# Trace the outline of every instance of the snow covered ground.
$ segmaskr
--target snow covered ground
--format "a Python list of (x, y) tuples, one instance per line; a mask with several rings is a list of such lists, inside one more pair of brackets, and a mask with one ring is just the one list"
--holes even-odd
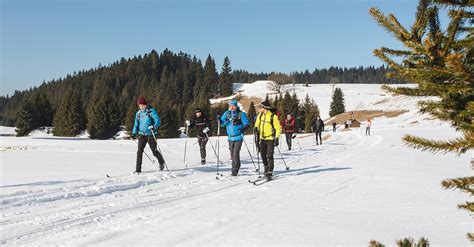
[[(401, 96), (393, 97), (382, 92), (379, 85), (341, 85), (346, 98), (346, 110), (405, 108), (410, 111), (395, 118), (378, 118), (373, 120), (372, 135), (366, 137), (363, 128), (350, 131), (324, 132), (327, 139), (321, 146), (315, 146), (313, 136), (301, 133), (294, 141), (293, 150), (288, 151), (283, 137), (280, 147), (283, 156), (290, 169), (286, 170), (279, 153), (275, 155), (277, 176), (275, 180), (256, 187), (246, 181), (257, 176), (246, 147), (242, 147), (241, 156), (243, 163), (239, 177), (231, 178), (227, 144), (224, 137), (219, 138), (221, 157), (225, 162), (219, 168), (226, 176), (216, 181), (216, 161), (211, 146), (207, 144), (208, 164), (204, 166), (199, 165), (199, 149), (194, 138), (188, 140), (187, 169), (183, 160), (184, 139), (158, 140), (170, 172), (156, 172), (156, 167), (144, 156), (143, 175), (131, 175), (135, 165), (136, 144), (129, 140), (91, 140), (85, 137), (63, 138), (37, 133), (27, 137), (0, 137), (1, 179), (0, 196), (2, 203), (0, 207), (0, 245), (179, 245), (236, 245), (245, 246), (276, 245), (295, 246), (300, 245), (367, 246), (371, 238), (392, 246), (396, 239), (411, 236), (417, 239), (424, 236), (435, 246), (471, 246), (465, 235), (474, 226), (467, 212), (457, 209), (456, 205), (470, 199), (465, 193), (442, 190), (440, 183), (443, 179), (472, 175), (470, 165), (471, 153), (458, 157), (454, 155), (437, 155), (406, 148), (400, 139), (406, 133), (435, 138), (450, 138), (458, 136), (449, 125), (417, 113), (415, 100)], [(321, 108), (333, 93), (320, 85), (309, 88), (310, 96), (316, 99)], [(246, 136), (246, 142), (254, 154), (252, 136)], [(297, 86), (297, 94), (307, 94)], [(12, 130), (3, 126), (0, 132)]]

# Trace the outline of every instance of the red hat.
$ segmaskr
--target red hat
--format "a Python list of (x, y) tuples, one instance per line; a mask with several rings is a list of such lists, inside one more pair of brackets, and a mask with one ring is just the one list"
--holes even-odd
[(147, 105), (147, 103), (144, 97), (142, 96), (140, 96), (137, 101), (137, 105)]

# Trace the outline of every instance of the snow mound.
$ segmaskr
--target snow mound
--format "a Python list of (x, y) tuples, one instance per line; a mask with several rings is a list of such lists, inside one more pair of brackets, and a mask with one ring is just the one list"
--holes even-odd
[(242, 96), (253, 97), (258, 97), (265, 98), (267, 94), (277, 94), (278, 92), (277, 87), (278, 85), (273, 81), (264, 80), (260, 80), (252, 83), (235, 83), (233, 87), (234, 92), (238, 93)]

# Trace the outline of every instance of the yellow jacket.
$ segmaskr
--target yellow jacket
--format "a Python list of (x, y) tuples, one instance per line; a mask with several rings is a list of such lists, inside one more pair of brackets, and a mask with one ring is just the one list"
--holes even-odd
[[(274, 137), (272, 129), (272, 124), (270, 123), (272, 114), (269, 110), (265, 113), (259, 113), (256, 120), (255, 125), (259, 132), (260, 140), (274, 140)], [(281, 127), (279, 121), (278, 115), (274, 114), (273, 115), (273, 126), (275, 130), (275, 138), (279, 138), (281, 133)]]

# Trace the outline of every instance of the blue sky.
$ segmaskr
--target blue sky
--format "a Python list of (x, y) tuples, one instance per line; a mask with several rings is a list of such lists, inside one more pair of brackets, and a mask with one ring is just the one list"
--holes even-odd
[(106, 65), (117, 60), (147, 53), (154, 49), (160, 52), (167, 47), (175, 52), (183, 51), (204, 60), (210, 54), (214, 56), (219, 72), (225, 56), (230, 57), (232, 69), (243, 69), (252, 72), (288, 72), (333, 66), (378, 66), (383, 63), (371, 54), (373, 50), (381, 46), (401, 48), (399, 43), (374, 22), (367, 10), (374, 5), (386, 13), (394, 13), (405, 26), (412, 23), (417, 4), (416, 0), (325, 0), (306, 1), (300, 0), (235, 0), (171, 1), (129, 0), (1, 0), (1, 82), (0, 95), (12, 94), (16, 90), (22, 90), (80, 70), (93, 68), (99, 64)]

